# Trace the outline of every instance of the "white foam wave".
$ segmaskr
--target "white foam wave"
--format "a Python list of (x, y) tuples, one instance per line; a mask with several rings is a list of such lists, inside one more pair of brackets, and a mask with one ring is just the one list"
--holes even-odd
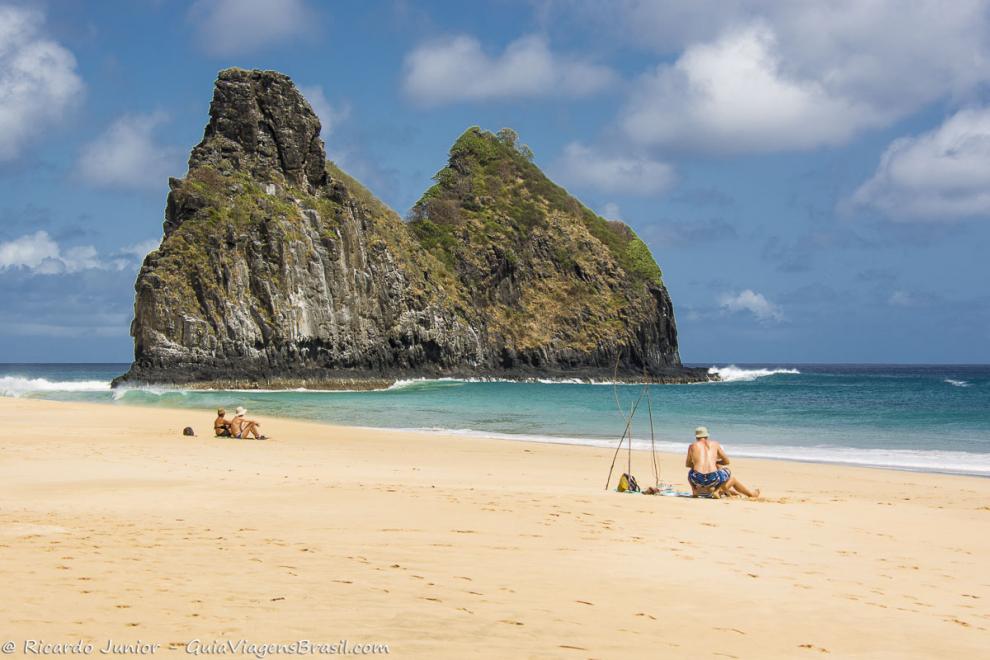
[(944, 382), (953, 386), (958, 387), (969, 387), (970, 383), (966, 381), (962, 380), (949, 379), (945, 379)]
[(519, 378), (515, 379), (498, 377), (468, 377), (462, 378), (442, 377), (440, 378), (425, 378), (403, 379), (398, 380), (386, 389), (391, 390), (404, 389), (412, 386), (436, 383), (451, 383), (455, 384), (470, 383), (534, 383), (556, 385), (637, 385), (637, 383), (631, 383), (620, 381), (586, 379), (576, 378)]
[(767, 369), (763, 368), (751, 369), (740, 368), (734, 365), (722, 367), (711, 366), (708, 371), (709, 375), (718, 375), (722, 382), (752, 381), (758, 378), (782, 374), (797, 375), (801, 373), (796, 369), (790, 368), (781, 368)]
[(143, 386), (128, 386), (118, 387), (112, 390), (112, 395), (114, 400), (119, 400), (131, 393), (136, 393), (160, 397), (169, 394), (177, 394), (183, 396), (189, 395), (189, 390), (184, 390), (176, 387), (145, 385)]
[(57, 392), (108, 392), (111, 384), (107, 381), (88, 380), (80, 381), (51, 381), (44, 378), (34, 378), (13, 375), (0, 377), (0, 396), (17, 397), (27, 394)]
[(441, 382), (453, 383), (470, 382), (464, 379), (444, 378), (438, 378), (434, 379), (426, 378), (415, 378), (411, 379), (398, 379), (391, 385), (384, 389), (389, 391), (405, 389), (410, 387), (432, 383), (443, 383)]
[[(890, 449), (841, 447), (823, 445), (811, 447), (734, 444), (730, 449), (731, 455), (746, 458), (771, 459), (927, 472), (935, 472), (990, 477), (990, 453), (982, 453), (954, 451)], [(605, 448), (615, 448), (618, 439), (585, 438), (531, 435), (478, 431), (470, 429), (433, 428), (385, 429), (437, 433), (530, 442), (577, 445)], [(681, 465), (680, 459), (688, 443), (657, 440), (655, 446), (657, 451), (678, 456), (677, 470)], [(632, 445), (635, 450), (650, 450), (650, 439), (634, 438)]]

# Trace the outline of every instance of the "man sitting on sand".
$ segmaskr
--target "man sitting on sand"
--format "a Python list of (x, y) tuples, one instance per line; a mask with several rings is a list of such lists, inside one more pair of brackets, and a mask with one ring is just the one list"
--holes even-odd
[(235, 417), (231, 420), (230, 429), (233, 438), (246, 439), (252, 435), (254, 439), (263, 440), (268, 438), (259, 434), (258, 428), (261, 424), (253, 420), (246, 420), (244, 416), (247, 412), (245, 408), (238, 406), (235, 411)]
[(689, 446), (685, 466), (689, 468), (688, 478), (694, 498), (705, 493), (716, 499), (725, 494), (740, 494), (753, 498), (759, 497), (760, 490), (752, 491), (735, 478), (728, 469), (729, 460), (719, 442), (710, 440), (707, 427), (697, 427), (695, 431), (696, 441)]
[(221, 407), (217, 412), (218, 416), (214, 423), (215, 433), (216, 437), (232, 437), (231, 428), (231, 422), (225, 419), (225, 410)]

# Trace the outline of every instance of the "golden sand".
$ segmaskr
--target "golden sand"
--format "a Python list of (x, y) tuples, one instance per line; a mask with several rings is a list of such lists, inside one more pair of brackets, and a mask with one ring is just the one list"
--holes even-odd
[[(57, 643), (153, 642), (184, 656), (189, 640), (264, 643), (299, 641), (388, 643), (391, 657), (740, 658), (863, 657), (986, 657), (990, 648), (990, 479), (769, 461), (735, 460), (736, 475), (765, 493), (761, 501), (715, 501), (619, 494), (602, 490), (612, 452), (593, 448), (327, 426), (280, 419), (262, 419), (269, 442), (209, 438), (212, 413), (3, 398), (0, 402), (0, 521), (1, 635), (22, 645), (25, 638)], [(662, 475), (686, 488), (682, 456), (662, 455)], [(649, 454), (638, 454), (633, 469), (643, 483), (650, 472)], [(201, 436), (187, 439), (179, 431), (193, 424)]]

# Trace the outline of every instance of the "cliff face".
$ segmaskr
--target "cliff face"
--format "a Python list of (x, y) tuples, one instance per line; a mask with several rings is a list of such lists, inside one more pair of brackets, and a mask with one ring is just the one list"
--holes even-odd
[(609, 371), (618, 364), (621, 374), (660, 375), (666, 370), (680, 367), (673, 309), (659, 269), (645, 244), (625, 224), (603, 220), (552, 182), (532, 162), (528, 147), (517, 147), (515, 133), (505, 129), (496, 136), (472, 127), (452, 147), (448, 165), (435, 176), (436, 183), (414, 207), (411, 228), (423, 247), (452, 269), (458, 282), (461, 296), (470, 302), (464, 313), (473, 327), (482, 328), (491, 353), (490, 367), (566, 370), (590, 368)]
[(549, 181), (510, 141), (472, 128), (453, 146), (450, 162), (406, 223), (325, 157), (318, 118), (287, 77), (278, 73), (231, 69), (219, 74), (204, 139), (192, 152), (186, 178), (170, 180), (162, 245), (147, 257), (137, 278), (134, 322), (135, 360), (129, 372), (116, 382), (157, 382), (247, 387), (378, 385), (400, 376), (610, 377), (617, 362), (622, 377), (700, 381), (704, 373), (680, 369), (672, 308), (655, 263), (644, 245), (624, 226), (603, 221)]

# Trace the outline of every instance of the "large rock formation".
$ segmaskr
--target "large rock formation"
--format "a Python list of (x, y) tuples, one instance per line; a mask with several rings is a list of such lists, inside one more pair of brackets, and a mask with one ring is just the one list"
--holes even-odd
[(119, 382), (155, 382), (244, 387), (331, 387), (378, 386), (400, 376), (453, 376), (610, 378), (616, 368), (621, 378), (678, 381), (705, 380), (705, 372), (680, 368), (672, 305), (650, 252), (628, 227), (601, 219), (543, 176), (509, 131), (497, 136), (472, 127), (452, 147), (449, 165), (440, 172), (407, 223), (325, 157), (318, 118), (287, 76), (275, 72), (232, 69), (219, 73), (204, 139), (192, 152), (186, 178), (170, 179), (162, 245), (146, 258), (137, 280), (134, 322), (135, 362)]

